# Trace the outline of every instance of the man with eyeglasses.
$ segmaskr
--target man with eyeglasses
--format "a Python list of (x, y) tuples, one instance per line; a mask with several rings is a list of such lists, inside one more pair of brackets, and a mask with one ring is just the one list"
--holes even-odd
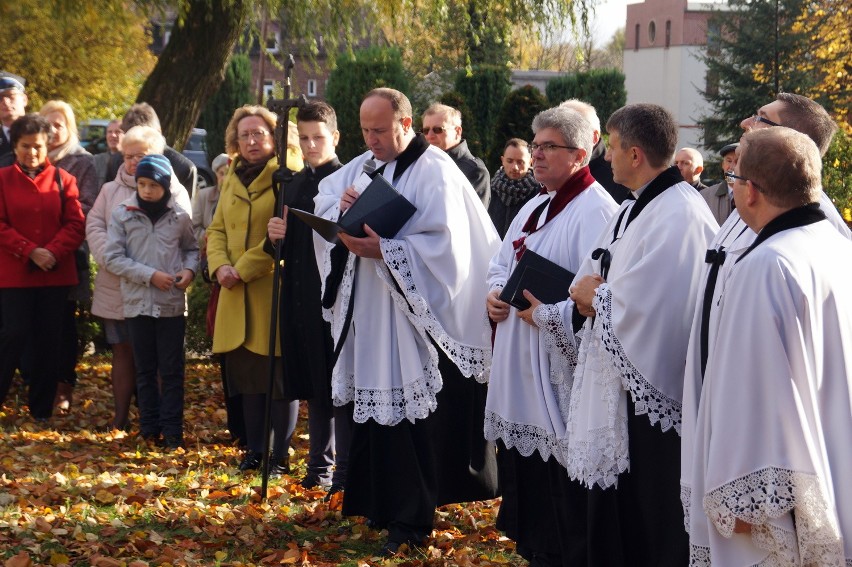
[(713, 308), (714, 326), (704, 379), (686, 383), (684, 411), (683, 461), (689, 464), (682, 479), (688, 533), (695, 565), (844, 565), (852, 559), (852, 487), (846, 478), (852, 459), (848, 436), (852, 426), (850, 399), (852, 368), (852, 264), (852, 243), (829, 224), (820, 206), (821, 168), (819, 149), (806, 135), (786, 127), (750, 130), (741, 139), (739, 163), (731, 174), (739, 217), (757, 237), (732, 263), (724, 288)]
[(610, 137), (607, 153), (615, 181), (631, 189), (633, 198), (624, 202), (588, 251), (570, 288), (570, 299), (554, 306), (534, 306), (534, 318), (556, 311), (540, 329), (544, 343), (560, 346), (576, 364), (565, 430), (558, 443), (569, 475), (586, 486), (588, 546), (588, 566), (673, 567), (688, 563), (688, 546), (679, 498), (680, 416), (684, 360), (704, 250), (718, 227), (702, 198), (671, 163), (677, 142), (677, 125), (670, 112), (655, 104), (632, 104), (615, 111), (605, 126)]
[(11, 165), (15, 162), (15, 158), (9, 135), (9, 128), (14, 121), (25, 114), (28, 98), (25, 92), (25, 78), (0, 70), (0, 167)]
[(446, 105), (436, 103), (428, 107), (422, 117), (422, 133), (430, 144), (436, 146), (445, 151), (462, 171), (472, 185), (483, 204), (487, 208), (491, 200), (490, 175), (483, 161), (472, 155), (468, 147), (467, 141), (462, 138), (462, 114), (456, 109)]
[(482, 437), (487, 376), (491, 365), (490, 329), (484, 307), (488, 261), (500, 245), (495, 229), (470, 184), (448, 155), (414, 132), (410, 100), (401, 92), (384, 87), (368, 92), (360, 106), (360, 126), (368, 150), (320, 182), (314, 213), (335, 221), (355, 203), (371, 179), (381, 175), (418, 209), (394, 236), (381, 237), (365, 224), (363, 238), (340, 233), (341, 247), (330, 244), (315, 235), (314, 241), (323, 283), (323, 306), (330, 321), (337, 355), (332, 374), (332, 396), (337, 406), (352, 402), (354, 420), (342, 513), (368, 517), (375, 527), (389, 530), (383, 552), (396, 553), (403, 544), (421, 544), (432, 530), (436, 505), (493, 498), (497, 494), (495, 448)]
[(593, 126), (575, 110), (559, 106), (539, 113), (532, 122), (534, 140), (530, 145), (535, 162), (533, 168), (535, 179), (544, 187), (520, 210), (510, 225), (499, 252), (492, 258), (488, 276), (489, 292), (486, 299), (489, 316), (496, 325), (493, 359), (486, 406), (485, 437), (499, 444), (498, 462), (503, 498), (497, 521), (498, 529), (517, 542), (517, 552), (535, 566), (585, 565), (586, 537), (584, 517), (586, 493), (581, 485), (569, 479), (556, 440), (564, 435), (564, 417), (568, 412), (572, 366), (569, 352), (551, 348), (554, 343), (541, 340), (540, 327), (552, 324), (547, 317), (561, 317), (557, 309), (538, 313), (534, 319), (532, 309), (517, 309), (499, 299), (502, 291), (524, 254), (537, 254), (575, 273), (618, 206), (603, 187), (592, 177), (588, 164), (594, 141)]

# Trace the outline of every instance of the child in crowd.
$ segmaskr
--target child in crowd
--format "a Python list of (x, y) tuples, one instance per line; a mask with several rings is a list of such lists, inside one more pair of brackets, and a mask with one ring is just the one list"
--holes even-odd
[(198, 264), (198, 244), (194, 236), (190, 212), (176, 203), (170, 190), (172, 171), (169, 161), (163, 155), (151, 154), (141, 159), (136, 168), (137, 193), (113, 209), (104, 256), (107, 269), (120, 277), (125, 316), (128, 326), (136, 370), (137, 391), (140, 419), (140, 435), (143, 439), (156, 442), (170, 449), (181, 447), (183, 442), (185, 291), (193, 279)]

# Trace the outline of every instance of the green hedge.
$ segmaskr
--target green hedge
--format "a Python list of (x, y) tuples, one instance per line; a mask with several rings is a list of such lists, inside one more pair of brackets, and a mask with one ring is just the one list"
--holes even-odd
[(550, 104), (554, 106), (566, 100), (576, 98), (588, 103), (595, 107), (603, 129), (611, 114), (626, 104), (625, 76), (622, 72), (615, 69), (594, 69), (590, 71), (557, 77), (548, 81), (546, 88), (546, 94)]

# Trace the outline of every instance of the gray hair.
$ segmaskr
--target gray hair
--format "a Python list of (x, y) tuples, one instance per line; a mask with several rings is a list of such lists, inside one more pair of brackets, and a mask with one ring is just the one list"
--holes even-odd
[(125, 146), (133, 144), (143, 144), (150, 153), (160, 154), (164, 151), (165, 145), (165, 139), (159, 131), (150, 126), (133, 126), (126, 132), (119, 145), (119, 149), (123, 150)]
[(586, 155), (581, 165), (586, 165), (590, 162), (593, 145), (593, 127), (585, 117), (575, 110), (567, 107), (560, 106), (542, 111), (533, 119), (532, 126), (533, 133), (537, 134), (541, 129), (552, 128), (559, 132), (567, 146), (585, 149)]
[(601, 132), (601, 124), (595, 108), (590, 104), (584, 101), (577, 99), (570, 99), (563, 102), (558, 106), (562, 107), (566, 107), (574, 110), (580, 113), (591, 125), (593, 129), (599, 133)]
[(462, 116), (460, 111), (450, 106), (438, 103), (434, 103), (427, 108), (423, 113), (423, 117), (434, 115), (440, 115), (445, 117), (449, 122), (455, 126), (462, 126)]

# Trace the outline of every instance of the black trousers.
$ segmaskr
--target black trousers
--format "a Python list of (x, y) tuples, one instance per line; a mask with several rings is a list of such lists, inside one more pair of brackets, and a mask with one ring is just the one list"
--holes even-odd
[(15, 372), (21, 361), (22, 353), (32, 353), (26, 357), (29, 381), (28, 402), (31, 416), (41, 419), (49, 418), (52, 413), (60, 362), (62, 315), (69, 289), (66, 285), (53, 287), (7, 288), (0, 290), (0, 308), (2, 312), (2, 330), (0, 334), (0, 403), (5, 401)]

